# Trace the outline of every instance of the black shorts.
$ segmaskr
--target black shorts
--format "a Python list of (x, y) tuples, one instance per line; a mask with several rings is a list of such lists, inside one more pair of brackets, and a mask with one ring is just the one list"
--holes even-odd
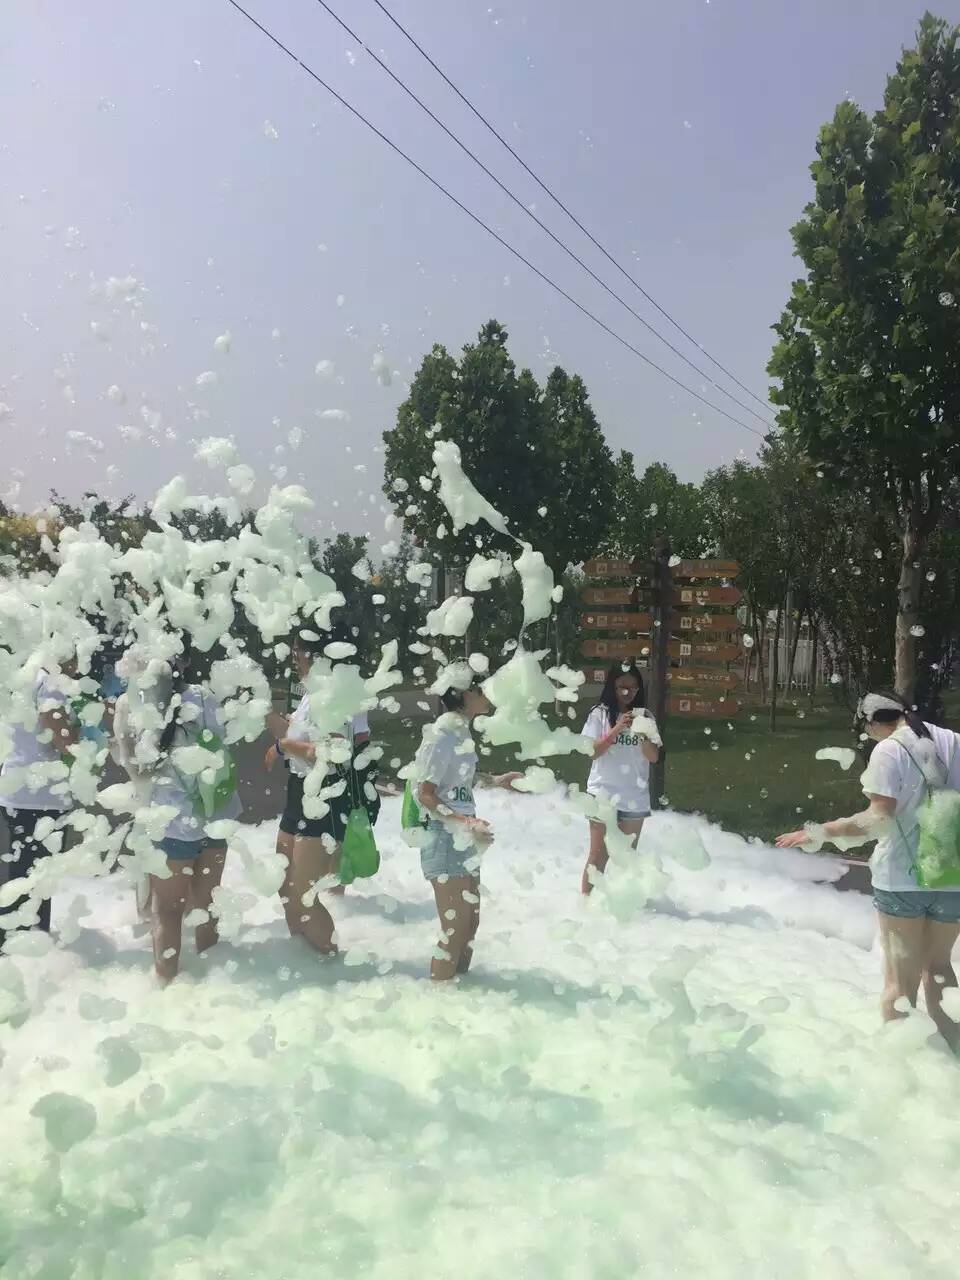
[[(285, 806), (280, 819), (280, 830), (286, 834), (317, 838), (328, 835), (338, 843), (342, 842), (346, 824), (352, 807), (348, 786), (340, 796), (327, 798), (329, 810), (321, 819), (311, 819), (303, 815), (304, 778), (290, 772), (288, 779)], [(326, 779), (324, 785), (332, 785), (334, 779)]]

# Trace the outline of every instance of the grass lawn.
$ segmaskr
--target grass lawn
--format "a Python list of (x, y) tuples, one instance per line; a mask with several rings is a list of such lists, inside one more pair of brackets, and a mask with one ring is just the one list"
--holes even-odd
[[(768, 729), (769, 709), (744, 708), (730, 720), (669, 717), (665, 735), (667, 754), (665, 794), (672, 809), (698, 813), (744, 836), (758, 836), (767, 840), (810, 819), (823, 820), (856, 812), (865, 804), (858, 780), (863, 767), (859, 760), (845, 774), (836, 763), (815, 761), (815, 752), (823, 746), (854, 746), (850, 714), (845, 708), (826, 705), (810, 707), (805, 697), (783, 707), (775, 734)], [(375, 715), (370, 718), (373, 737), (385, 745), (384, 774), (394, 774), (391, 760), (406, 764), (418, 744), (422, 722), (398, 716)], [(563, 781), (585, 784), (589, 764), (584, 756), (555, 757), (544, 761)], [(498, 773), (518, 766), (511, 748), (481, 750), (481, 770)], [(577, 709), (576, 725), (582, 724), (591, 703), (585, 700)]]

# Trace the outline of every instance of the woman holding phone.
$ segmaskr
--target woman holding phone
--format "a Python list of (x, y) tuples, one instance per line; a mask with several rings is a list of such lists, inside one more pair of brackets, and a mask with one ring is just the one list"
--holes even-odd
[[(593, 761), (587, 785), (587, 793), (615, 805), (619, 830), (632, 838), (635, 848), (650, 807), (649, 777), (650, 765), (659, 759), (661, 740), (655, 721), (644, 706), (644, 691), (641, 673), (634, 664), (616, 663), (610, 668), (598, 703), (591, 710), (584, 725), (583, 736), (593, 741)], [(590, 818), (590, 844), (581, 882), (581, 893), (589, 896), (599, 875), (603, 874), (608, 860), (605, 822)]]

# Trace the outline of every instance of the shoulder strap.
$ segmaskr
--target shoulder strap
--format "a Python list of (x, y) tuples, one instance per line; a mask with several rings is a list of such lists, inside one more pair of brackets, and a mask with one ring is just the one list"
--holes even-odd
[(901, 741), (897, 740), (898, 745), (904, 750), (908, 757), (921, 775), (928, 796), (932, 794), (935, 789), (928, 779), (926, 775), (913, 754), (905, 744)]

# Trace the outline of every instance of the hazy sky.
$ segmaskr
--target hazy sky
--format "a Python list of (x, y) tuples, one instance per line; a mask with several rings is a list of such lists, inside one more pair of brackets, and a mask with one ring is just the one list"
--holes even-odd
[[(315, 495), (319, 524), (378, 532), (380, 445), (413, 370), (435, 340), (456, 351), (492, 315), (508, 326), (514, 358), (543, 378), (555, 362), (584, 376), (611, 446), (633, 449), (640, 465), (661, 458), (687, 479), (757, 445), (758, 439), (674, 389), (547, 288), (428, 185), (222, 0), (6, 0), (0, 16), (0, 400), (12, 410), (0, 419), (0, 491), (30, 508), (53, 486), (74, 497), (86, 488), (144, 498), (177, 471), (208, 492), (214, 482), (192, 459), (191, 440), (230, 433), (266, 485), (272, 465)], [(902, 44), (910, 42), (925, 4), (906, 0), (570, 0), (384, 0), (446, 71), (659, 302), (747, 384), (763, 395), (771, 332), (796, 270), (788, 232), (810, 194), (809, 167), (818, 128), (846, 94), (873, 110)], [(441, 134), (313, 0), (250, 0), (246, 7), (527, 256), (652, 358), (698, 388), (705, 385), (579, 270)], [(609, 267), (457, 100), (369, 0), (328, 1), (545, 221), (658, 326), (665, 324)], [(138, 282), (131, 296), (97, 297), (110, 277)], [(384, 388), (370, 370), (380, 349), (396, 374)], [(942, 0), (938, 12), (960, 21), (959, 0)], [(333, 381), (313, 372), (321, 359), (335, 363)], [(229, 355), (213, 349), (223, 332), (232, 334)], [(219, 375), (213, 386), (195, 383), (206, 370)], [(342, 409), (350, 420), (317, 416)]]

